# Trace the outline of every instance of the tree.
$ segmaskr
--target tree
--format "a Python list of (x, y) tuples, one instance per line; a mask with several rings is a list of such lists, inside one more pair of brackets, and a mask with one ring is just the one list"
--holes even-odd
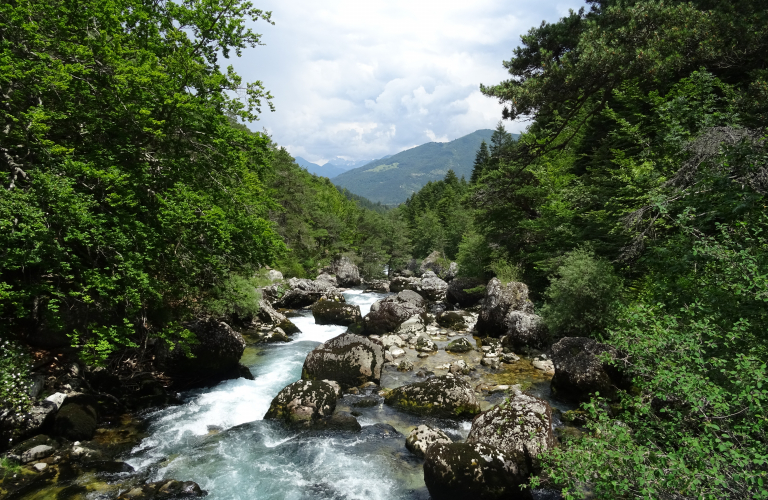
[(1, 163), (8, 174), (6, 189), (0, 190), (0, 245), (7, 250), (0, 255), (0, 315), (5, 333), (36, 341), (40, 335), (70, 334), (88, 357), (103, 359), (118, 347), (139, 345), (148, 335), (167, 339), (180, 330), (172, 324), (204, 309), (207, 295), (233, 275), (250, 276), (259, 266), (272, 263), (284, 247), (266, 216), (272, 204), (262, 189), (269, 170), (269, 139), (232, 126), (231, 117), (253, 121), (271, 97), (258, 82), (245, 85), (232, 69), (221, 69), (220, 60), (260, 43), (260, 36), (246, 27), (246, 21), (269, 20), (270, 16), (246, 2), (108, 0), (104, 1), (32, 0), (0, 4), (0, 100), (0, 124), (4, 136)]
[(470, 179), (470, 183), (474, 184), (478, 181), (487, 165), (490, 159), (490, 155), (488, 147), (484, 139), (483, 140), (474, 160), (473, 169)]

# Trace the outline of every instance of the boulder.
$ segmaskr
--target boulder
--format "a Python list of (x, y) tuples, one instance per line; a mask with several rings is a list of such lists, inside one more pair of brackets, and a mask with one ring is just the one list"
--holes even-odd
[[(443, 256), (441, 252), (437, 251), (434, 251), (422, 261), (419, 267), (419, 274), (423, 275), (430, 271), (440, 278), (446, 278), (453, 272), (454, 277), (458, 268), (456, 264), (451, 262)], [(453, 264), (454, 269), (451, 271), (451, 264)]]
[(371, 381), (379, 385), (381, 377), (381, 370), (385, 360), (385, 349), (381, 342), (362, 336), (350, 333), (345, 333), (330, 340), (319, 346), (307, 355), (302, 370), (302, 378), (306, 380), (318, 380), (327, 379), (336, 381), (344, 390)]
[(555, 443), (552, 428), (552, 412), (549, 404), (545, 401), (536, 397), (527, 395), (517, 390), (515, 395), (503, 403), (477, 415), (473, 420), (471, 429), (466, 441), (470, 443), (477, 442), (493, 446), (507, 454), (524, 456), (533, 469), (538, 470), (538, 456), (542, 453), (552, 449)]
[(480, 408), (471, 386), (463, 380), (452, 375), (445, 375), (430, 378), (422, 382), (402, 386), (389, 391), (385, 396), (385, 403), (389, 405), (417, 415), (459, 419), (469, 418), (480, 412)]
[(267, 278), (272, 282), (281, 281), (284, 279), (283, 275), (280, 271), (274, 270), (269, 270), (267, 274)]
[(421, 278), (410, 277), (400, 276), (392, 279), (389, 284), (389, 291), (395, 293), (400, 292), (404, 290), (410, 290), (414, 291), (418, 290), (421, 284)]
[(532, 347), (537, 348), (545, 346), (548, 342), (548, 337), (546, 328), (541, 317), (535, 314), (514, 310), (510, 310), (505, 317), (504, 322), (506, 329), (506, 334), (502, 340), (502, 344), (513, 349), (519, 349), (525, 347)]
[(615, 348), (584, 337), (567, 337), (560, 340), (552, 346), (551, 358), (554, 364), (555, 372), (551, 382), (552, 393), (559, 399), (574, 402), (584, 402), (589, 400), (593, 394), (599, 392), (600, 396), (613, 400), (617, 395), (617, 389), (622, 386), (622, 376), (617, 368), (600, 360), (599, 356), (607, 353), (614, 359), (618, 356)]
[(463, 500), (467, 499), (488, 500), (532, 499), (529, 488), (521, 490), (520, 486), (527, 483), (530, 473), (523, 455), (519, 453), (506, 453), (492, 446), (479, 442), (465, 443), (436, 443), (430, 447), (425, 457), (424, 470), (424, 480), (432, 500)]
[(533, 304), (528, 298), (528, 289), (525, 284), (518, 282), (511, 282), (503, 285), (497, 278), (493, 278), (486, 287), (485, 301), (474, 329), (483, 334), (494, 337), (499, 337), (507, 333), (506, 318), (510, 311), (520, 311), (528, 313), (533, 313)]
[(95, 399), (84, 395), (70, 396), (55, 416), (54, 425), (54, 431), (55, 435), (63, 437), (73, 441), (85, 441), (93, 439), (97, 427), (98, 419), (97, 405)]
[(275, 310), (266, 300), (262, 299), (259, 302), (259, 311), (257, 312), (257, 316), (260, 321), (265, 324), (279, 326), (283, 321), (287, 321), (286, 316)]
[(414, 370), (414, 365), (412, 361), (406, 359), (406, 360), (401, 361), (398, 365), (397, 370), (401, 372), (405, 372)]
[(21, 462), (26, 464), (30, 462), (40, 460), (49, 456), (53, 454), (55, 450), (52, 446), (43, 444), (32, 447), (25, 451), (21, 456)]
[(283, 329), (279, 327), (275, 327), (272, 331), (265, 335), (263, 339), (266, 342), (272, 343), (277, 342), (288, 342), (291, 340)]
[(363, 320), (359, 306), (329, 300), (321, 299), (312, 306), (312, 313), (316, 324), (324, 325), (329, 324), (334, 324), (348, 326)]
[(53, 423), (55, 415), (59, 408), (54, 402), (45, 400), (35, 402), (28, 412), (19, 414), (13, 413), (4, 416), (0, 416), (0, 450), (4, 449), (8, 446), (12, 446), (29, 436), (43, 432)]
[(396, 296), (391, 296), (376, 302), (372, 305), (370, 311), (363, 320), (364, 329), (364, 333), (369, 334), (375, 334), (379, 335), (390, 332), (394, 332), (406, 320), (411, 317), (425, 312), (425, 305), (424, 300), (418, 293), (408, 290), (399, 292)]
[(183, 349), (177, 348), (170, 350), (166, 348), (160, 353), (159, 360), (165, 371), (176, 377), (206, 380), (229, 376), (237, 367), (245, 349), (246, 343), (242, 335), (234, 330), (226, 323), (210, 318), (201, 319), (185, 325), (189, 330), (195, 334), (198, 343), (191, 346), (191, 351), (195, 358), (188, 358)]
[(438, 302), (445, 301), (448, 285), (444, 280), (437, 276), (431, 271), (427, 271), (422, 277), (420, 285), (417, 291), (423, 297), (428, 300)]
[(373, 279), (375, 280), (366, 281), (366, 291), (371, 291), (375, 292), (388, 293), (390, 292), (390, 283), (388, 280), (378, 279)]
[(446, 294), (446, 300), (452, 304), (457, 304), (462, 307), (468, 307), (476, 304), (484, 298), (486, 289), (485, 284), (482, 280), (476, 278), (458, 277), (449, 282)]
[(318, 430), (342, 431), (357, 432), (361, 431), (362, 427), (354, 416), (348, 412), (338, 411), (329, 417), (316, 420), (311, 427)]
[(416, 315), (409, 318), (401, 324), (396, 333), (401, 336), (408, 335), (406, 336), (417, 335), (426, 330), (426, 326), (422, 315)]
[(435, 443), (450, 443), (453, 441), (442, 430), (434, 428), (430, 426), (422, 424), (417, 427), (410, 432), (406, 439), (406, 448), (415, 455), (422, 458), (426, 455), (428, 448)]
[(473, 350), (473, 346), (468, 339), (462, 337), (452, 341), (447, 345), (445, 350), (449, 352), (458, 353), (464, 353)]
[(437, 345), (428, 337), (421, 335), (423, 336), (419, 336), (416, 342), (416, 350), (419, 352), (436, 352), (438, 349)]
[(452, 311), (445, 311), (438, 314), (436, 318), (437, 323), (442, 327), (454, 330), (463, 330), (467, 328), (467, 325), (465, 321), (464, 316), (460, 313)]
[(329, 273), (335, 275), (339, 286), (346, 287), (359, 286), (362, 282), (360, 276), (358, 267), (346, 256), (338, 256), (332, 261), (330, 265), (325, 268), (324, 271)]
[(309, 306), (321, 298), (331, 299), (339, 301), (344, 301), (343, 295), (336, 287), (335, 278), (327, 277), (327, 279), (322, 275), (315, 280), (292, 278), (284, 282), (275, 284), (264, 288), (263, 293), (264, 298), (276, 307), (289, 308), (299, 308)]
[(206, 491), (201, 489), (197, 483), (190, 481), (178, 481), (173, 479), (149, 483), (132, 488), (118, 496), (116, 500), (151, 500), (149, 499), (161, 500), (175, 498), (192, 498), (203, 497), (207, 495)]
[(279, 420), (293, 426), (304, 427), (311, 427), (318, 419), (331, 416), (335, 410), (337, 399), (336, 389), (330, 384), (321, 380), (299, 380), (282, 389), (272, 401), (269, 410), (264, 416), (265, 420)]

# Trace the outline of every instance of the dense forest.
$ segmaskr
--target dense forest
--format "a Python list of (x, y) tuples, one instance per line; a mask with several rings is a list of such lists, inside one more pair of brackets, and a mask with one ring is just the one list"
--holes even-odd
[[(582, 497), (587, 483), (598, 498), (768, 498), (768, 209), (768, 147), (765, 140), (768, 121), (768, 11), (762, 1), (590, 0), (588, 8), (530, 30), (505, 66), (511, 78), (481, 90), (504, 104), (504, 119), (530, 119), (526, 132), (514, 138), (500, 122), (489, 142), (479, 148), (469, 180), (449, 171), (443, 180), (430, 182), (397, 208), (373, 203), (306, 171), (265, 133), (251, 132), (243, 123), (255, 120), (272, 98), (260, 82), (245, 84), (222, 60), (260, 43), (260, 36), (246, 27), (246, 20), (270, 22), (270, 16), (247, 3), (33, 0), (0, 5), (0, 160), (7, 175), (0, 198), (0, 414), (22, 411), (30, 405), (26, 390), (30, 346), (72, 345), (85, 363), (108, 365), (118, 354), (156, 342), (194, 341), (183, 322), (204, 315), (222, 316), (256, 310), (265, 271), (275, 267), (287, 277), (313, 277), (338, 254), (352, 258), (366, 280), (381, 278), (437, 251), (458, 263), (460, 276), (526, 282), (551, 338), (583, 335), (614, 346), (622, 355), (613, 361), (627, 380), (626, 390), (615, 400), (596, 398), (583, 406), (587, 431), (544, 456), (544, 473), (532, 480), (564, 489), (566, 498)], [(53, 4), (62, 16), (49, 16)]]

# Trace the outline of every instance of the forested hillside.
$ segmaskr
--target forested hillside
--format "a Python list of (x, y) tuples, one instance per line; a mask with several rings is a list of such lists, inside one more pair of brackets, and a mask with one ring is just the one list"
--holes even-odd
[(469, 176), (475, 151), (482, 141), (489, 141), (492, 130), (479, 130), (465, 136), (446, 143), (427, 143), (340, 174), (333, 178), (334, 184), (374, 201), (389, 205), (396, 205), (402, 203), (411, 195), (430, 181), (440, 180), (449, 170), (453, 170), (458, 176)]
[[(768, 498), (766, 358), (768, 353), (768, 240), (766, 236), (768, 69), (764, 55), (768, 42), (768, 9), (759, 1), (590, 2), (591, 8), (530, 30), (508, 62), (510, 80), (482, 88), (485, 94), (505, 104), (505, 118), (533, 118), (527, 133), (495, 150), (478, 150), (475, 174), (467, 186), (452, 174), (414, 194), (402, 208), (414, 229), (415, 255), (422, 257), (434, 246), (460, 258), (460, 272), (485, 278), (494, 273), (529, 284), (552, 339), (567, 336), (586, 336), (615, 346), (620, 354), (612, 363), (625, 374), (628, 389), (613, 401), (597, 398), (583, 408), (588, 431), (547, 455), (542, 481), (565, 488), (566, 498), (580, 497), (588, 490), (600, 498)], [(419, 238), (431, 238), (431, 244), (419, 244)]]
[[(271, 22), (271, 15), (241, 1), (31, 0), (0, 3), (0, 162), (6, 173), (0, 208), (0, 431), (31, 407), (31, 355), (42, 349), (51, 367), (66, 353), (68, 373), (86, 371), (102, 383), (121, 370), (130, 371), (130, 396), (153, 397), (142, 409), (168, 404), (166, 387), (146, 396), (164, 375), (153, 369), (154, 353), (187, 355), (197, 341), (189, 326), (193, 322), (253, 318), (261, 311), (290, 324), (276, 309), (320, 304), (344, 309), (343, 299), (322, 296), (296, 306), (276, 305), (289, 287), (272, 286), (274, 310), (259, 299), (269, 269), (291, 277), (314, 277), (336, 257), (347, 257), (367, 282), (397, 272), (400, 286), (440, 285), (443, 293), (427, 300), (410, 288), (377, 302), (382, 326), (404, 357), (408, 337), (416, 362), (439, 351), (436, 343), (407, 329), (438, 332), (431, 320), (461, 319), (465, 355), (474, 357), (471, 326), (463, 322), (495, 307), (490, 300), (461, 307), (447, 298), (448, 284), (436, 276), (412, 277), (420, 261), (436, 251), (458, 264), (458, 276), (478, 285), (468, 290), (451, 281), (451, 292), (484, 295), (488, 281), (531, 294), (515, 317), (541, 319), (542, 353), (563, 337), (585, 337), (602, 344), (589, 369), (619, 378), (615, 394), (596, 394), (569, 415), (581, 422), (555, 444), (549, 424), (544, 431), (552, 445), (532, 459), (528, 451), (514, 455), (527, 469), (519, 477), (569, 498), (718, 499), (768, 498), (768, 60), (768, 10), (763, 0), (588, 0), (588, 8), (530, 30), (505, 64), (510, 80), (480, 87), (485, 95), (504, 104), (504, 119), (530, 121), (520, 137), (507, 132), (505, 122), (446, 144), (429, 143), (330, 179), (307, 172), (272, 138), (245, 126), (271, 104), (271, 96), (259, 81), (246, 84), (222, 61), (262, 42), (247, 26)], [(500, 366), (500, 355), (514, 364), (532, 351), (528, 345), (514, 353), (498, 339), (485, 337), (481, 355), (495, 359), (476, 367), (444, 365), (443, 382)], [(343, 389), (366, 409), (403, 390), (355, 380)], [(269, 427), (205, 427), (194, 447), (208, 454), (210, 440), (269, 431)], [(373, 337), (348, 343), (371, 349), (369, 375), (382, 368), (384, 343)], [(395, 374), (420, 384), (436, 379), (410, 364)], [(340, 389), (321, 378), (302, 381), (325, 389), (334, 406)], [(358, 304), (355, 320), (346, 323), (351, 335), (366, 330)], [(225, 325), (238, 341), (237, 366), (246, 346), (241, 335)], [(2, 461), (3, 478), (16, 478), (16, 470)], [(390, 437), (390, 425), (369, 429)], [(164, 456), (151, 466), (163, 467), (174, 459)], [(461, 392), (475, 401), (475, 384)], [(80, 379), (65, 373), (57, 382)]]
[[(258, 308), (254, 289), (267, 266), (277, 266), (289, 276), (312, 275), (335, 255), (350, 252), (371, 275), (382, 275), (385, 264), (399, 252), (380, 230), (390, 222), (379, 206), (340, 191), (326, 179), (310, 175), (264, 134), (250, 132), (241, 122), (255, 119), (272, 98), (259, 82), (244, 84), (236, 74), (221, 68), (219, 60), (259, 44), (260, 36), (244, 26), (246, 20), (270, 22), (270, 15), (244, 3), (192, 2), (181, 4), (166, 2), (145, 3), (123, 0), (111, 2), (44, 2), (4, 3), (0, 8), (2, 162), (8, 176), (0, 196), (0, 333), (2, 337), (0, 414), (27, 405), (24, 345), (49, 348), (73, 345), (86, 363), (106, 363), (119, 354), (159, 342), (195, 341), (181, 324), (195, 317), (253, 312)], [(239, 91), (244, 100), (231, 98)]]

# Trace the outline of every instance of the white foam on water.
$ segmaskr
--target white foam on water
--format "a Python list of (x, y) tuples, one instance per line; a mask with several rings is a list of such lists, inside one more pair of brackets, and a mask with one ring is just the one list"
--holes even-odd
[[(214, 387), (185, 393), (185, 404), (160, 410), (150, 416), (149, 436), (134, 449), (126, 461), (139, 471), (149, 469), (152, 481), (170, 478), (195, 481), (211, 494), (209, 498), (226, 500), (336, 498), (354, 500), (383, 500), (393, 498), (415, 498), (397, 477), (405, 473), (419, 482), (420, 470), (413, 471), (393, 456), (391, 450), (373, 447), (364, 440), (352, 439), (315, 438), (298, 440), (299, 434), (289, 434), (265, 423), (225, 432), (232, 427), (262, 419), (272, 400), (283, 387), (299, 379), (305, 357), (316, 346), (346, 331), (346, 327), (315, 324), (310, 312), (305, 311), (291, 320), (302, 330), (290, 343), (265, 346), (264, 357), (251, 367), (255, 381), (241, 379), (226, 381)], [(367, 314), (372, 304), (387, 295), (350, 290), (344, 293), (348, 302), (360, 306), (362, 314)], [(210, 436), (212, 426), (222, 432)], [(360, 421), (365, 426), (376, 422)]]

